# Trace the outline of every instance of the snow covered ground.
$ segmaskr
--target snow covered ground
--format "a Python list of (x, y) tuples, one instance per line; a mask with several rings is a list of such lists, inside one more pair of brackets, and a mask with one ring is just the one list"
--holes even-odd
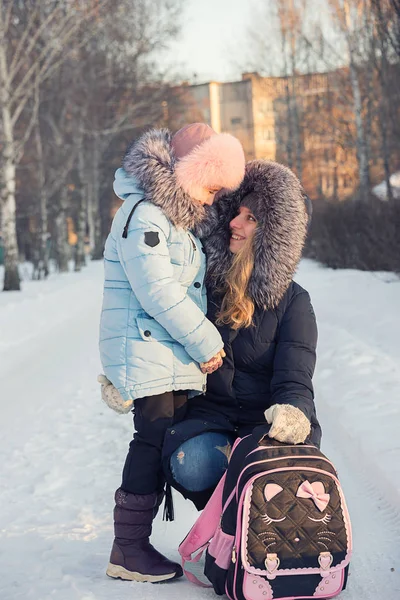
[[(131, 434), (131, 417), (116, 415), (101, 403), (96, 377), (100, 369), (97, 347), (97, 333), (102, 291), (102, 263), (92, 263), (80, 274), (53, 275), (47, 282), (24, 282), (22, 293), (0, 293), (0, 379), (1, 383), (0, 494), (0, 600), (142, 600), (209, 599), (217, 597), (209, 590), (195, 588), (184, 580), (160, 586), (109, 580), (104, 573), (112, 538), (113, 491), (120, 484), (120, 473)], [(348, 589), (342, 594), (343, 600), (400, 600), (400, 281), (391, 275), (327, 270), (309, 261), (303, 261), (296, 279), (310, 291), (319, 323), (320, 338), (315, 386), (319, 415), (324, 431), (323, 450), (337, 464), (352, 516), (355, 549)], [(197, 515), (189, 503), (175, 496), (178, 520), (169, 525), (157, 519), (153, 538), (159, 549), (178, 560), (177, 547)]]

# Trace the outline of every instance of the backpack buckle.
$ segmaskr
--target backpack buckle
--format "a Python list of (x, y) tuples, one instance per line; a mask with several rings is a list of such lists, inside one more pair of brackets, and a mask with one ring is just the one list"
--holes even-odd
[(321, 576), (325, 577), (325, 576), (329, 575), (329, 570), (333, 562), (333, 557), (331, 553), (329, 552), (321, 552), (318, 557), (318, 562), (320, 566), (321, 570)]
[(267, 578), (270, 579), (274, 579), (276, 576), (276, 572), (278, 569), (280, 565), (280, 560), (277, 555), (278, 554), (267, 554), (265, 561), (265, 565), (268, 575), (267, 573)]

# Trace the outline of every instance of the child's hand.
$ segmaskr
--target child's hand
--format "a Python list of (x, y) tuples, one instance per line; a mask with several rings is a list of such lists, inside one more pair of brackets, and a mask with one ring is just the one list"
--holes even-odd
[(285, 404), (275, 404), (265, 411), (265, 417), (268, 423), (272, 424), (268, 435), (278, 441), (291, 444), (296, 444), (303, 443), (311, 431), (311, 425), (309, 420), (301, 410), (291, 405)]
[(124, 414), (129, 413), (133, 406), (133, 400), (129, 400), (125, 401), (122, 397), (118, 391), (105, 375), (102, 374), (97, 377), (98, 382), (102, 384), (101, 387), (101, 393), (102, 399), (109, 407), (115, 411), (120, 414)]
[(209, 374), (215, 371), (222, 366), (223, 362), (223, 360), (222, 360), (226, 355), (225, 351), (222, 349), (218, 353), (207, 362), (205, 363), (200, 363), (200, 368), (203, 374)]

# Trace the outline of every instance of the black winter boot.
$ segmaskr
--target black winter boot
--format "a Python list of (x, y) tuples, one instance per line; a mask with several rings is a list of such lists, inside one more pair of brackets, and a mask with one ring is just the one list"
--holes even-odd
[(106, 572), (110, 577), (136, 581), (155, 583), (175, 579), (183, 575), (182, 569), (180, 565), (169, 560), (160, 553), (150, 544), (149, 539), (151, 533), (153, 520), (160, 501), (160, 495), (156, 493), (143, 495), (128, 493), (119, 488), (115, 493), (114, 523), (115, 537), (108, 567)]

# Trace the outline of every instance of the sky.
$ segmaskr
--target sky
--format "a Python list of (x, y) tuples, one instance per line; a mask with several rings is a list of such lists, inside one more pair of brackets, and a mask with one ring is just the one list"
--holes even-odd
[[(276, 5), (273, 0), (183, 0), (182, 29), (181, 33), (162, 60), (171, 66), (177, 80), (186, 80), (193, 84), (212, 80), (223, 81), (239, 80), (244, 71), (264, 70), (264, 74), (278, 75), (282, 66), (279, 33), (275, 19)], [(337, 54), (337, 40), (332, 40), (333, 32), (328, 4), (322, 0), (307, 0), (305, 16), (303, 24), (304, 32), (310, 40), (321, 24), (325, 34), (332, 42)], [(316, 64), (315, 70), (326, 70), (326, 63)]]
[(246, 33), (251, 21), (251, 9), (258, 0), (184, 0), (184, 14), (182, 20), (182, 34), (170, 51), (176, 68), (180, 66), (184, 74), (193, 82), (197, 79), (200, 82), (210, 80), (231, 80), (240, 77), (241, 69), (240, 63), (241, 59), (240, 45), (245, 43)]

